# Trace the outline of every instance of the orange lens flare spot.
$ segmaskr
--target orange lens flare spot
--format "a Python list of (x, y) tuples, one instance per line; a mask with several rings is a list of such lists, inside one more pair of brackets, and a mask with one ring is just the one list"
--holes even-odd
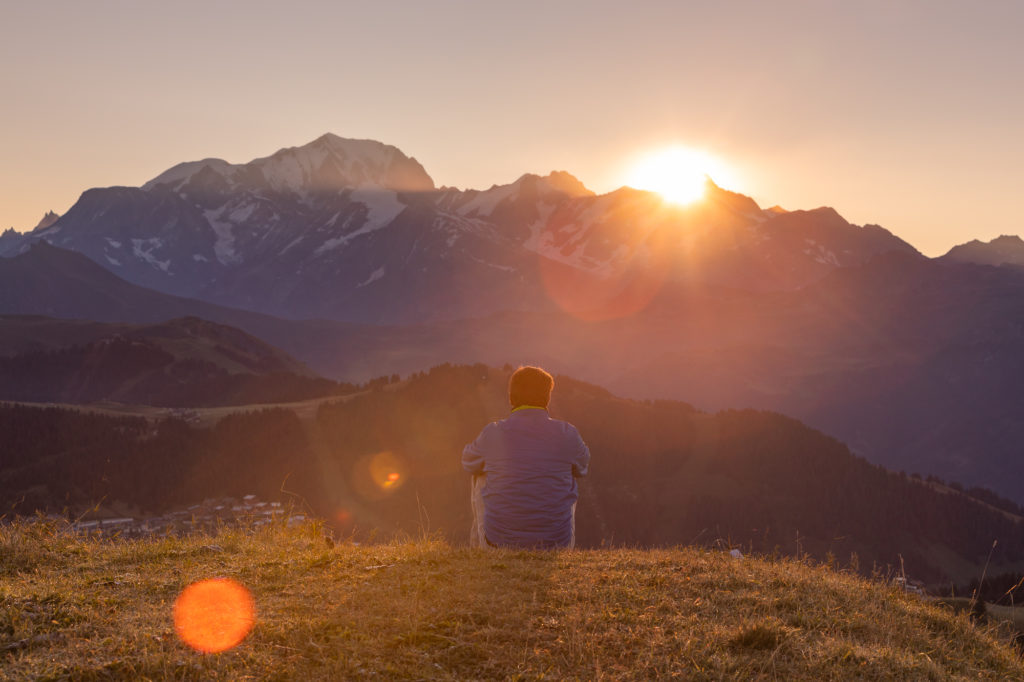
[(217, 578), (204, 580), (190, 585), (181, 593), (174, 605), (174, 624), (179, 637), (192, 648), (205, 653), (217, 653), (233, 648), (243, 641), (253, 627), (255, 616), (254, 602), (250, 593), (245, 587), (229, 579)]
[(382, 451), (361, 458), (357, 461), (353, 470), (352, 481), (353, 488), (365, 499), (374, 500), (381, 500), (394, 494), (409, 480), (411, 472), (403, 457), (391, 451)]

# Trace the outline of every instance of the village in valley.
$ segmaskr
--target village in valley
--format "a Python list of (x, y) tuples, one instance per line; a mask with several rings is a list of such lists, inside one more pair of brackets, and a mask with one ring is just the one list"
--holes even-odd
[(294, 513), (280, 502), (261, 501), (255, 494), (247, 494), (240, 499), (231, 497), (209, 498), (201, 503), (153, 517), (116, 517), (74, 521), (71, 525), (72, 532), (85, 536), (104, 538), (136, 538), (169, 535), (181, 536), (214, 531), (219, 528), (236, 526), (257, 528), (274, 523), (286, 523), (290, 526), (302, 523), (308, 518), (305, 513)]

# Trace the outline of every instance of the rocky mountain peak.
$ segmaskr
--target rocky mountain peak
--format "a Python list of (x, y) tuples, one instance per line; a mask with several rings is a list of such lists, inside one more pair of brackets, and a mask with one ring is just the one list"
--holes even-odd
[(571, 174), (565, 171), (553, 171), (540, 179), (543, 183), (552, 189), (573, 197), (594, 196), (594, 192), (588, 189), (581, 181)]
[(54, 224), (60, 218), (59, 214), (52, 211), (47, 211), (39, 222), (35, 227), (34, 230), (39, 230), (44, 229)]
[(145, 184), (142, 189), (149, 190), (163, 185), (177, 191), (189, 184), (209, 185), (210, 181), (223, 182), (233, 188), (251, 186), (255, 188), (296, 193), (302, 195), (312, 192), (337, 192), (345, 189), (372, 188), (404, 192), (433, 191), (434, 182), (419, 163), (393, 146), (370, 140), (348, 139), (329, 133), (301, 146), (284, 148), (267, 157), (261, 157), (244, 164), (232, 164), (217, 158), (178, 164)]
[(407, 156), (396, 147), (372, 140), (349, 139), (328, 133), (305, 145), (282, 149), (269, 157), (252, 161), (247, 165), (259, 169), (267, 183), (276, 189), (307, 190), (322, 191), (349, 188), (378, 188), (404, 192), (432, 191), (435, 187), (432, 179), (415, 159)]

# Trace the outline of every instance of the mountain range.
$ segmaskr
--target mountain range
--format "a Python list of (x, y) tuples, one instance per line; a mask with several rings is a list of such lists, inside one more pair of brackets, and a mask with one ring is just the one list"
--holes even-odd
[(666, 203), (654, 194), (626, 188), (596, 196), (566, 172), (532, 175), (482, 191), (437, 188), (420, 164), (392, 146), (329, 136), (241, 165), (213, 159), (177, 165), (141, 187), (88, 190), (69, 212), (23, 235), (8, 231), (0, 241), (0, 312), (147, 324), (190, 315), (238, 327), (283, 350), (323, 375), (346, 382), (414, 372), (443, 362), (538, 363), (636, 398), (679, 398), (706, 410), (747, 406), (783, 412), (839, 438), (876, 464), (986, 486), (1020, 501), (1024, 465), (1018, 456), (1024, 428), (1017, 415), (1024, 398), (1024, 270), (1014, 265), (1019, 237), (975, 243), (930, 260), (880, 226), (853, 226), (828, 207), (798, 212), (761, 208), (748, 197), (708, 184), (704, 200), (683, 208)]
[[(215, 159), (179, 164), (138, 188), (118, 187), (87, 190), (67, 213), (19, 238), (12, 235), (0, 247), (8, 256), (38, 239), (82, 253), (128, 281), (163, 292), (286, 317), (397, 324), (479, 316), (509, 310), (551, 310), (561, 303), (593, 314), (623, 289), (708, 284), (762, 291), (793, 289), (838, 267), (860, 263), (886, 250), (915, 250), (879, 226), (853, 227), (831, 209), (791, 212), (761, 209), (753, 200), (709, 184), (704, 202), (680, 208), (651, 193), (626, 188), (597, 196), (566, 172), (530, 176), (483, 191), (437, 188), (418, 162), (388, 144), (325, 135), (306, 145), (238, 165)], [(597, 290), (602, 296), (575, 297), (581, 286)]]

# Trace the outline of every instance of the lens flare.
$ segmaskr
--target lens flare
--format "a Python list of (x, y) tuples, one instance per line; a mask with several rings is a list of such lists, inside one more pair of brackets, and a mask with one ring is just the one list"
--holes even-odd
[(174, 624), (179, 637), (192, 648), (205, 653), (217, 653), (233, 648), (243, 641), (253, 627), (255, 616), (254, 602), (250, 593), (245, 587), (230, 579), (213, 578), (191, 584), (181, 593), (174, 605)]
[(665, 282), (666, 272), (663, 261), (656, 261), (647, 271), (637, 267), (613, 272), (602, 277), (553, 261), (540, 261), (541, 280), (549, 298), (565, 312), (583, 321), (594, 322), (626, 318), (634, 315), (648, 307)]
[(383, 451), (362, 458), (357, 462), (353, 472), (352, 483), (355, 490), (365, 499), (378, 500), (391, 495), (405, 483), (408, 477), (408, 468), (403, 458), (391, 451)]

